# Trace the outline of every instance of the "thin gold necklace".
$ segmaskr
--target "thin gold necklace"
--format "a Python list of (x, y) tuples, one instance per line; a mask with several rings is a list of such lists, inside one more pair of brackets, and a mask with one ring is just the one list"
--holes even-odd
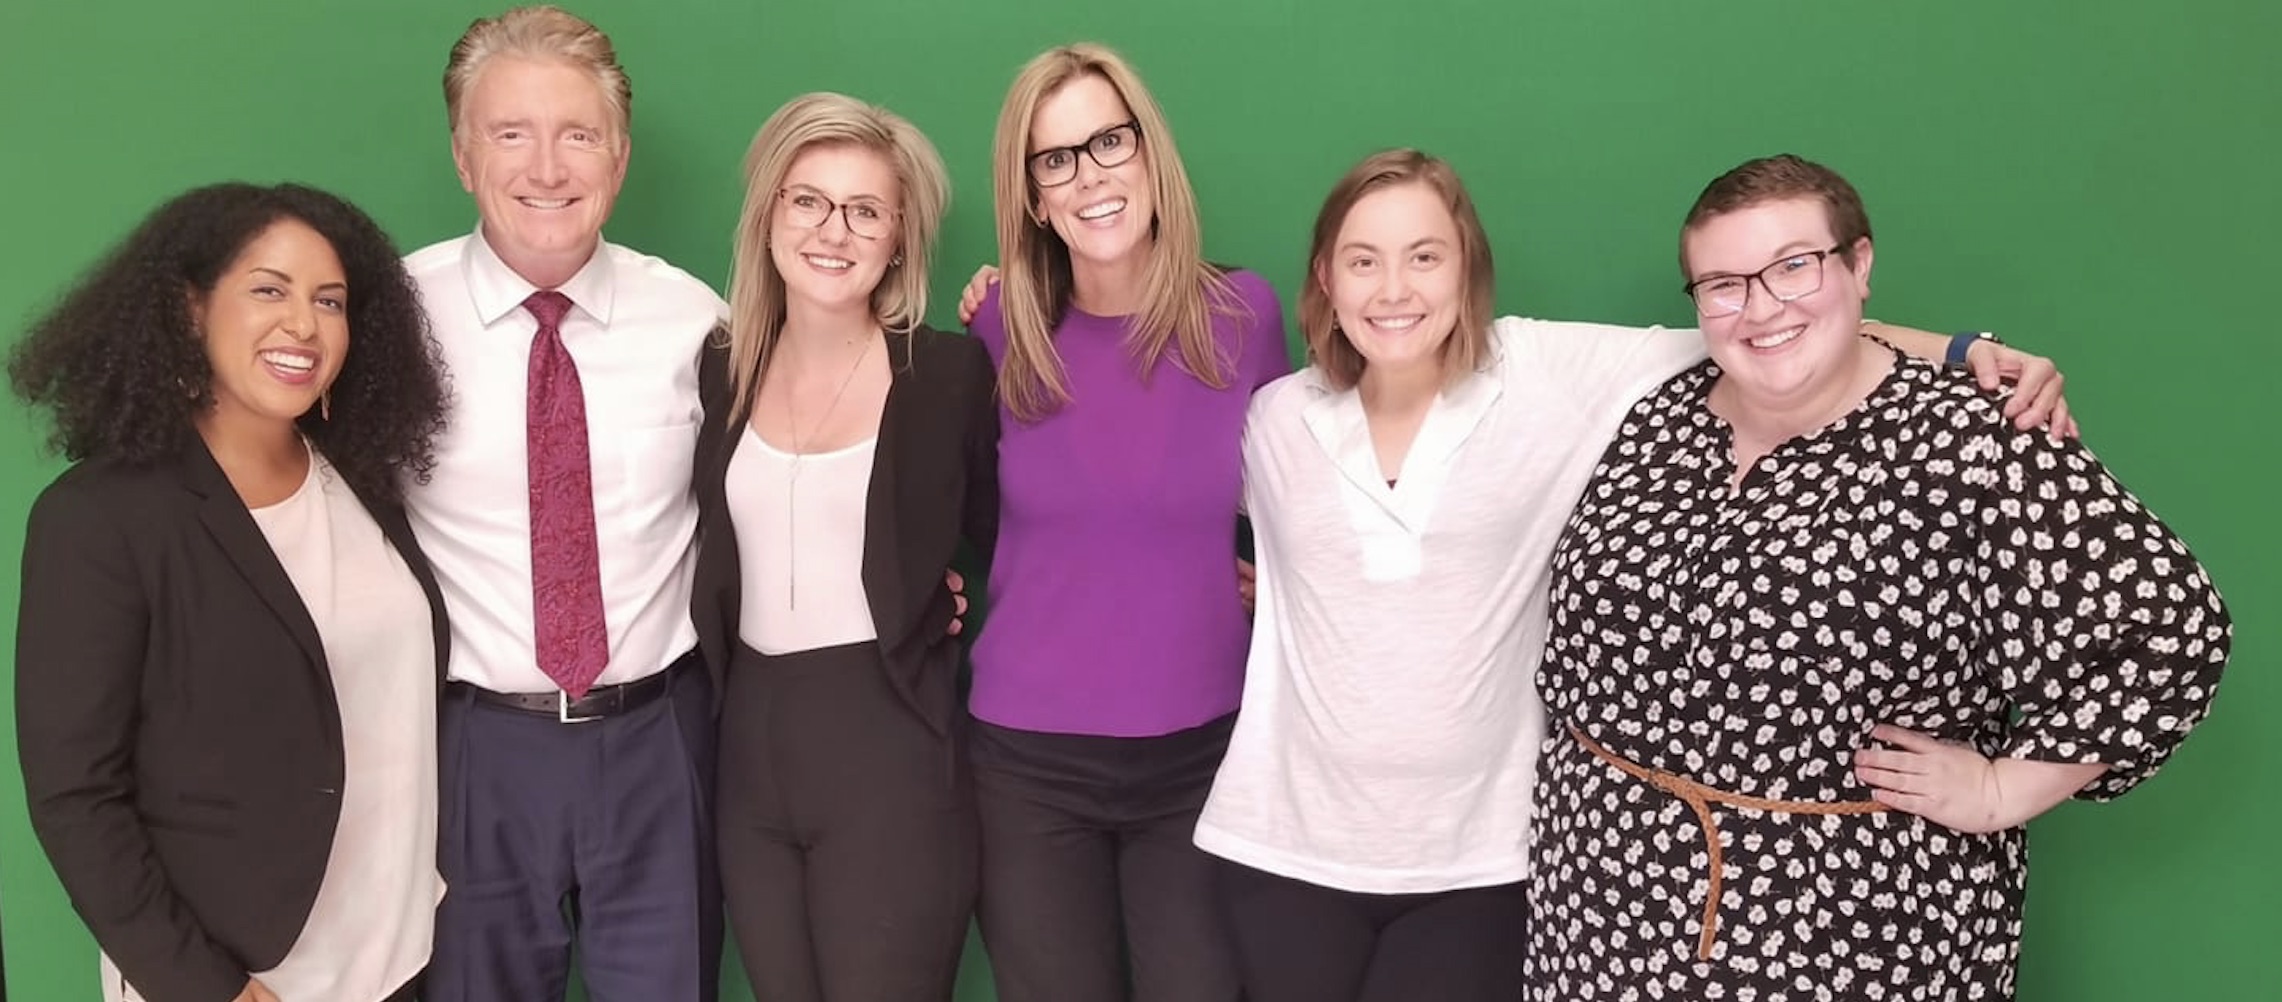
[(793, 437), (794, 452), (788, 465), (786, 509), (786, 553), (788, 609), (797, 610), (797, 484), (808, 450), (809, 440), (826, 424), (868, 356), (872, 344), (880, 338), (867, 338), (863, 347), (825, 409), (810, 429), (810, 436), (801, 436), (790, 389), (785, 393), (788, 428)]

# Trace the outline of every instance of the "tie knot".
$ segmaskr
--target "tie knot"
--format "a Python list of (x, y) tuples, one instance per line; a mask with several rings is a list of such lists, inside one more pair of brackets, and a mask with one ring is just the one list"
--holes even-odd
[(537, 320), (541, 328), (559, 330), (560, 323), (572, 307), (572, 301), (562, 293), (552, 290), (542, 290), (531, 294), (522, 304)]

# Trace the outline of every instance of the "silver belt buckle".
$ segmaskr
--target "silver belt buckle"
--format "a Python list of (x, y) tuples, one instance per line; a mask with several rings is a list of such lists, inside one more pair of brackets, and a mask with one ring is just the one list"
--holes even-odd
[(557, 696), (558, 722), (566, 724), (572, 724), (592, 722), (603, 718), (600, 716), (573, 716), (569, 715), (568, 707), (571, 700), (566, 691), (558, 689)]

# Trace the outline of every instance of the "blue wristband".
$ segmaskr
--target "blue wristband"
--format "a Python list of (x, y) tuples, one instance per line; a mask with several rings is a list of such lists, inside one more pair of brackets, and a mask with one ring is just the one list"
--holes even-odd
[(1953, 335), (1948, 345), (1945, 356), (1946, 366), (1955, 367), (1965, 364), (1970, 349), (1976, 342), (1985, 340), (1995, 342), (1996, 338), (1990, 333), (1983, 331), (1962, 331)]

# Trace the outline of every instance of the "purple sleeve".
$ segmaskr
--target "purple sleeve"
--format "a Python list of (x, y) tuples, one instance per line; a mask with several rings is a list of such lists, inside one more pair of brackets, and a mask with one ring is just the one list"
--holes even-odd
[(994, 366), (1002, 364), (1007, 340), (1000, 298), (1001, 286), (995, 282), (990, 285), (967, 326), (968, 334), (982, 341), (989, 353)]
[(1280, 298), (1271, 284), (1256, 274), (1246, 271), (1236, 271), (1230, 277), (1241, 301), (1251, 312), (1251, 322), (1239, 341), (1237, 362), (1238, 376), (1250, 391), (1292, 372), (1292, 367)]

